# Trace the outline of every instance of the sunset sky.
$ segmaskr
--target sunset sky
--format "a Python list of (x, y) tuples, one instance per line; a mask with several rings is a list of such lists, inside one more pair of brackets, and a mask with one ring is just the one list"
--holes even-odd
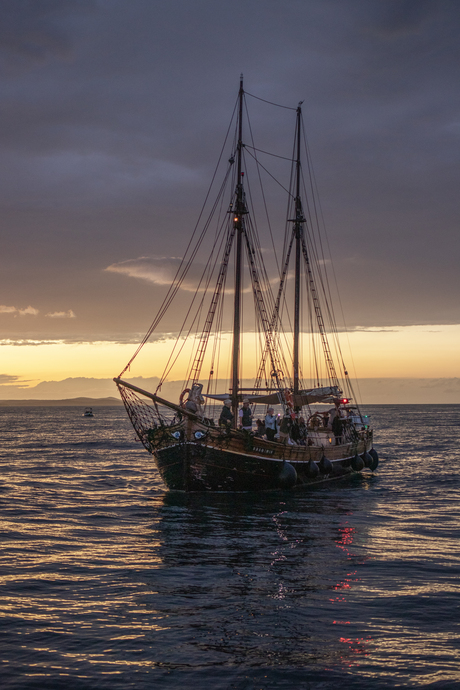
[[(293, 108), (303, 99), (303, 112), (348, 333), (343, 334), (344, 350), (352, 349), (354, 370), (359, 377), (460, 378), (459, 233), (460, 89), (460, 5), (454, 0), (80, 0), (3, 0), (0, 6), (0, 198), (1, 208), (0, 299), (0, 398), (14, 397), (15, 387), (79, 377), (110, 379), (121, 371), (150, 323), (197, 219), (226, 132), (243, 71), (247, 92)], [(280, 153), (290, 149), (294, 123), (290, 110), (272, 115), (255, 109), (261, 140)], [(163, 340), (149, 347), (145, 376), (159, 376), (169, 345)], [(175, 330), (173, 321), (164, 323), (164, 335)]]

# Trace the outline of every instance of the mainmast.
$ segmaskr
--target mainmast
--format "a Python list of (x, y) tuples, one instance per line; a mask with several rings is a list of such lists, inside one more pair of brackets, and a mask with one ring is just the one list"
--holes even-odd
[[(297, 144), (296, 169), (296, 185), (295, 208), (294, 230), (295, 240), (295, 290), (294, 313), (294, 331), (293, 354), (293, 384), (294, 402), (299, 394), (299, 352), (300, 330), (300, 297), (301, 275), (301, 255), (304, 217), (300, 195), (300, 180), (301, 170), (300, 151), (301, 123), (301, 103), (299, 103), (297, 110), (296, 132)], [(296, 403), (295, 405), (296, 409), (300, 409)]]
[(244, 94), (243, 85), (243, 74), (240, 78), (239, 101), (239, 114), (238, 133), (237, 156), (237, 175), (236, 198), (233, 220), (236, 230), (235, 267), (234, 319), (233, 324), (233, 344), (232, 367), (232, 407), (234, 418), (234, 426), (237, 427), (238, 419), (239, 362), (240, 352), (241, 318), (242, 264), (242, 242), (244, 230), (244, 216), (247, 212), (245, 206), (243, 187), (242, 156), (242, 132), (243, 98)]
[[(302, 102), (300, 102), (297, 109), (296, 130), (296, 137), (295, 214), (293, 232), (295, 239), (295, 287), (293, 355), (293, 389), (294, 397), (300, 393), (299, 356), (300, 328), (300, 296), (301, 274), (301, 255), (303, 254), (305, 269), (310, 291), (311, 298), (315, 312), (326, 364), (330, 380), (330, 384), (339, 388), (339, 383), (329, 346), (320, 304), (307, 250), (304, 229), (305, 218), (303, 212), (300, 190), (301, 176), (301, 160), (300, 156), (301, 126), (302, 119), (301, 108)], [(297, 412), (302, 407), (295, 405)]]

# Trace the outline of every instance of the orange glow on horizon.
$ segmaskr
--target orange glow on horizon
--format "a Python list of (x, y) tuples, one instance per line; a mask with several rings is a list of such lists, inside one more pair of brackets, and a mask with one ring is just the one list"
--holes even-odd
[[(342, 335), (341, 340), (345, 360), (352, 378), (444, 378), (460, 377), (460, 362), (458, 356), (458, 348), (460, 341), (460, 325), (442, 326), (414, 326), (397, 329), (379, 329), (355, 331)], [(135, 345), (106, 342), (67, 344), (59, 342), (38, 345), (26, 344), (18, 346), (3, 342), (1, 350), (2, 358), (2, 373), (29, 380), (31, 386), (43, 380), (60, 380), (71, 377), (110, 378), (117, 376), (136, 349)], [(174, 340), (166, 340), (147, 344), (139, 357), (133, 364), (129, 376), (160, 376), (169, 358)], [(260, 345), (255, 342), (254, 334), (245, 334), (242, 343), (244, 378), (249, 378), (254, 375)], [(219, 378), (229, 378), (231, 341), (228, 335), (222, 337)], [(179, 380), (185, 377), (191, 347), (186, 345), (181, 354), (181, 360), (184, 364), (172, 370), (168, 380)], [(210, 362), (205, 362), (203, 379), (207, 377)], [(304, 364), (303, 376), (308, 379), (310, 372)], [(353, 353), (353, 362), (348, 354), (349, 348)]]

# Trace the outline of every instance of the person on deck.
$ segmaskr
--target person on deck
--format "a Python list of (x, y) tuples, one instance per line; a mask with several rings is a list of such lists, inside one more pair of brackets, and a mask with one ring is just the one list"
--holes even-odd
[(274, 408), (269, 408), (265, 417), (265, 430), (266, 436), (268, 441), (274, 441), (276, 432), (276, 422), (277, 418), (274, 414)]
[[(334, 419), (337, 415), (337, 408), (335, 407), (330, 409), (327, 413), (323, 413), (323, 415), (324, 419), (326, 414), (328, 415), (327, 422), (327, 428), (332, 430), (332, 426)], [(324, 421), (325, 425), (326, 427), (326, 423)]]
[[(190, 412), (195, 414), (200, 417), (203, 417), (203, 406), (205, 402), (202, 393), (202, 384), (193, 383), (191, 390), (188, 391), (188, 398), (183, 407)], [(187, 388), (181, 396), (181, 399), (186, 391), (187, 393)]]
[(219, 419), (219, 425), (228, 428), (232, 427), (233, 422), (233, 414), (231, 408), (232, 403), (231, 399), (225, 399), (223, 407)]
[(292, 445), (293, 443), (290, 438), (290, 434), (292, 427), (293, 422), (290, 411), (290, 408), (287, 408), (285, 413), (281, 421), (279, 434), (280, 442), (286, 445)]
[(255, 433), (255, 436), (260, 438), (264, 437), (266, 431), (265, 427), (265, 423), (262, 420), (258, 419), (256, 421), (257, 429)]
[(297, 415), (292, 421), (291, 431), (290, 432), (290, 439), (298, 445), (299, 444), (300, 434), (299, 421)]
[(199, 407), (197, 402), (189, 398), (185, 403), (184, 408), (185, 409), (192, 413), (197, 414), (198, 410), (198, 406)]
[(339, 445), (342, 443), (343, 423), (338, 413), (334, 418), (332, 424), (332, 431), (335, 437), (335, 445)]
[(243, 407), (239, 411), (239, 420), (241, 430), (252, 431), (252, 412), (249, 405), (249, 400), (245, 399), (243, 402)]
[(300, 416), (298, 421), (299, 431), (299, 442), (298, 440), (299, 445), (303, 445), (303, 446), (307, 445), (307, 441), (308, 433), (306, 425), (305, 420), (302, 416)]

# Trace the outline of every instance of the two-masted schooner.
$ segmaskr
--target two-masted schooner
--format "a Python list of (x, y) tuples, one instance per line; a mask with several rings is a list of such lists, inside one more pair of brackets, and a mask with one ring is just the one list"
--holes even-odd
[[(153, 455), (161, 477), (171, 491), (256, 491), (305, 487), (378, 467), (378, 456), (373, 447), (373, 433), (354, 398), (353, 388), (341, 354), (321, 242), (319, 238), (318, 208), (308, 149), (304, 141), (301, 103), (296, 110), (294, 146), (289, 161), (291, 182), (287, 194), (287, 215), (282, 256), (276, 280), (269, 276), (258, 226), (253, 217), (253, 192), (248, 190), (247, 161), (254, 161), (258, 179), (267, 168), (258, 160), (265, 151), (255, 148), (250, 126), (247, 141), (244, 137), (243, 122), (247, 109), (242, 77), (232, 120), (236, 125), (222, 185), (202, 226), (197, 225), (188, 248), (155, 319), (130, 362), (115, 380), (135, 432), (146, 449)], [(139, 388), (122, 377), (159, 325), (167, 310), (176, 309), (178, 321), (184, 316), (159, 385), (154, 393)], [(185, 357), (190, 361), (179, 400), (168, 400), (158, 393), (183, 351), (185, 341), (192, 344)], [(249, 385), (243, 375), (242, 345), (248, 326), (243, 323), (243, 307), (252, 300), (255, 344), (250, 353), (258, 359)], [(203, 268), (194, 290), (184, 290), (185, 278), (199, 258)], [(221, 357), (223, 340), (231, 335), (231, 350)], [(224, 194), (229, 189), (230, 203), (224, 207)], [(202, 258), (205, 245), (210, 248), (205, 263)], [(302, 373), (309, 366), (308, 380)], [(261, 418), (254, 424), (257, 411)], [(191, 297), (185, 307), (185, 295)], [(310, 337), (309, 347), (303, 344)]]

